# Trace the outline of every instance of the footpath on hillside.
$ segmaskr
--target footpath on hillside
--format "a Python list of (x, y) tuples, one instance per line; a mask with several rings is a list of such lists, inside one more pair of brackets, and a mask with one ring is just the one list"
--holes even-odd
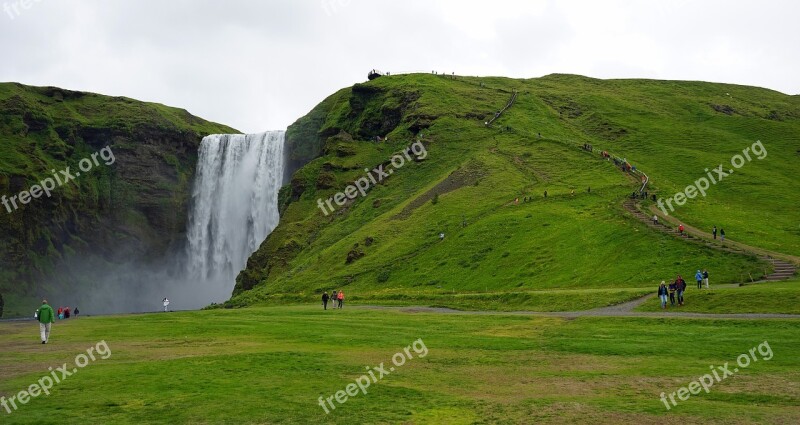
[(412, 306), (405, 307), (399, 306), (377, 306), (373, 305), (359, 306), (350, 306), (356, 309), (381, 310), (387, 310), (410, 313), (453, 314), (476, 315), (522, 315), (565, 318), (569, 319), (583, 317), (631, 317), (670, 318), (678, 317), (685, 318), (720, 319), (743, 319), (747, 320), (770, 319), (793, 319), (800, 320), (800, 314), (760, 313), (704, 313), (682, 312), (639, 312), (633, 310), (656, 295), (652, 294), (638, 299), (617, 305), (582, 311), (550, 312), (524, 311), (503, 312), (497, 311), (465, 311), (440, 307)]

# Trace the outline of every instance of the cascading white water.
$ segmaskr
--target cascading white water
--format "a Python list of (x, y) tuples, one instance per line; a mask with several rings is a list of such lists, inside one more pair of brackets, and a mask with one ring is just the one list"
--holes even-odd
[(209, 284), (214, 298), (227, 299), (234, 285), (236, 276), (245, 266), (248, 258), (278, 224), (279, 218), (277, 202), (278, 192), (282, 184), (284, 169), (283, 149), (284, 131), (269, 131), (264, 133), (245, 135), (209, 135), (201, 141), (187, 229), (187, 248), (186, 275), (199, 284)]

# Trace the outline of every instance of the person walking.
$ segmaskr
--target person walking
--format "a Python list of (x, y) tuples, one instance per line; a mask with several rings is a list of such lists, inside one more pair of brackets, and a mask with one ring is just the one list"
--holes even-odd
[(720, 237), (722, 242), (726, 241), (725, 240), (725, 233), (724, 229), (720, 229)]
[(74, 311), (74, 315), (76, 319), (79, 314), (79, 310), (77, 306), (76, 306)]
[(652, 220), (654, 225), (658, 225), (658, 216), (654, 214)]
[(42, 344), (46, 344), (49, 340), (50, 333), (51, 329), (51, 325), (55, 322), (55, 315), (53, 310), (51, 306), (49, 306), (46, 299), (42, 300), (42, 304), (37, 311), (38, 319), (40, 326), (40, 335)]
[(63, 307), (59, 307), (57, 311), (57, 316), (59, 320), (63, 320)]
[(330, 299), (332, 304), (332, 308), (335, 309), (337, 308), (338, 297), (337, 292), (335, 289), (330, 297)]
[(684, 229), (685, 230), (683, 225), (681, 223), (678, 228), (679, 232), (679, 233), (682, 237), (684, 233)]
[(695, 276), (696, 282), (697, 280), (697, 285), (698, 289), (702, 289), (703, 276), (702, 272), (698, 269)]
[(686, 289), (687, 285), (685, 281), (682, 277), (681, 275), (677, 275), (676, 283), (677, 289), (677, 295), (679, 306), (682, 306), (684, 303), (684, 293)]
[(675, 300), (675, 295), (677, 287), (677, 286), (676, 282), (671, 282), (668, 287), (668, 289), (670, 301), (671, 306), (675, 306), (676, 298)]
[(162, 302), (163, 304), (164, 312), (166, 312), (168, 311), (168, 307), (170, 303), (170, 301), (165, 297)]
[(325, 310), (327, 310), (327, 306), (329, 298), (327, 291), (323, 293), (322, 297), (322, 301), (324, 309)]
[(703, 275), (703, 282), (705, 286), (706, 289), (709, 289), (709, 274), (706, 268), (703, 271), (702, 277)]
[(665, 281), (662, 281), (658, 289), (658, 295), (661, 301), (661, 308), (664, 309), (666, 308), (667, 298), (667, 289), (665, 286)]
[(717, 240), (717, 227), (715, 226), (713, 226), (712, 235), (713, 233), (713, 239)]
[(340, 290), (337, 297), (338, 297), (338, 308), (341, 309), (343, 308), (343, 304), (345, 297), (344, 292)]

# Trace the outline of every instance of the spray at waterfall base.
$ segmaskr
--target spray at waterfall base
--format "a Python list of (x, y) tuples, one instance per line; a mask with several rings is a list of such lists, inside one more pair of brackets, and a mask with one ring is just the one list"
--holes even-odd
[[(416, 141), (400, 153), (394, 155), (388, 163), (381, 164), (371, 170), (367, 168), (363, 170), (368, 174), (359, 178), (354, 183), (347, 186), (344, 191), (338, 192), (324, 201), (320, 198), (317, 199), (318, 208), (327, 216), (336, 209), (332, 204), (334, 203), (338, 206), (342, 206), (349, 200), (355, 199), (359, 194), (364, 198), (370, 189), (394, 173), (394, 171), (403, 167), (407, 161), (418, 160), (424, 160), (427, 156), (427, 152), (424, 144), (420, 141)], [(384, 167), (391, 167), (384, 171)]]

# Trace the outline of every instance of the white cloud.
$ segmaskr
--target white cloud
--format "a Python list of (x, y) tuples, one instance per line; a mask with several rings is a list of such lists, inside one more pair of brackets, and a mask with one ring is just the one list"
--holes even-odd
[[(800, 7), (793, 1), (752, 2), (679, 0), (674, 2), (505, 0), (489, 2), (446, 0), (340, 0), (256, 1), (41, 0), (17, 15), (0, 11), (1, 80), (120, 95), (182, 107), (199, 116), (249, 132), (284, 128), (334, 91), (365, 79), (367, 71), (374, 67), (388, 71), (433, 70), (465, 74), (535, 77), (554, 72), (583, 74), (601, 78), (630, 77), (704, 80), (763, 86), (792, 94), (800, 92), (796, 46), (800, 44), (800, 32), (793, 21)], [(10, 5), (19, 0), (1, 0)]]

